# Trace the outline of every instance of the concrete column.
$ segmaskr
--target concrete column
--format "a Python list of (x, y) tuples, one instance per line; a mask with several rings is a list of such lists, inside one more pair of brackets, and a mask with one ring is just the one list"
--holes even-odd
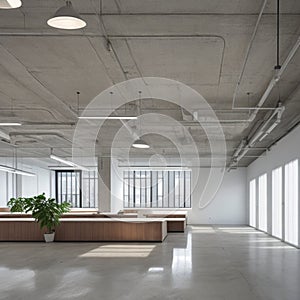
[(98, 205), (99, 211), (106, 212), (112, 211), (111, 210), (111, 159), (109, 158), (103, 158), (99, 157), (98, 160)]
[(22, 194), (22, 176), (17, 174), (14, 174), (15, 180), (15, 191), (16, 197), (20, 197), (24, 196)]

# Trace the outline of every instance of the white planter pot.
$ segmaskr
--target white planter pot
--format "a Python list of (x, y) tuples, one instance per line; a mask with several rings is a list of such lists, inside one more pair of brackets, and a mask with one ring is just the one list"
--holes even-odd
[(54, 241), (55, 233), (56, 232), (54, 232), (49, 234), (47, 233), (44, 234), (44, 238), (46, 243), (53, 242)]

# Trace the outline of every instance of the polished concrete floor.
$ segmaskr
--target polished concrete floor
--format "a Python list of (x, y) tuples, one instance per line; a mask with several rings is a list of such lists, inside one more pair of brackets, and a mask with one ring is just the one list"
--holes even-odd
[(0, 299), (28, 299), (32, 300), (55, 299), (99, 299), (104, 300), (133, 299), (216, 300), (252, 300), (256, 299), (269, 300), (300, 300), (300, 251), (262, 233), (247, 227), (221, 227), (190, 226), (185, 234), (177, 233), (169, 234), (164, 243), (55, 243), (51, 244), (37, 243), (0, 243)]

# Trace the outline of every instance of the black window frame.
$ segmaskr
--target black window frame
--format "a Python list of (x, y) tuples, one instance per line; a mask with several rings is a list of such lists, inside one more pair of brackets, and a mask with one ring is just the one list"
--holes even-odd
[[(72, 198), (71, 198), (71, 202), (67, 201), (67, 202), (71, 203), (72, 207), (77, 208), (82, 208), (82, 171), (80, 170), (73, 170), (68, 169), (66, 170), (55, 170), (55, 189), (56, 201), (59, 203), (65, 202), (67, 200), (62, 200), (62, 189), (60, 192), (60, 196), (59, 198), (58, 183), (59, 178), (58, 174), (61, 173), (78, 173), (79, 175), (79, 206), (77, 206), (77, 202), (75, 203), (76, 205), (74, 206), (74, 203)], [(62, 187), (62, 181), (61, 179), (60, 187)], [(71, 197), (72, 197), (73, 194), (71, 192)], [(59, 177), (62, 178), (62, 177), (63, 176)], [(77, 193), (76, 195), (78, 195)], [(66, 188), (67, 190), (67, 187)]]

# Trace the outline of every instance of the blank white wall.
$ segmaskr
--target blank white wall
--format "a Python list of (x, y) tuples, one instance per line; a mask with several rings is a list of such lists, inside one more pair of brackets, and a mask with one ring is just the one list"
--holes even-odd
[[(30, 172), (32, 172), (36, 174), (36, 176), (32, 177), (26, 176), (22, 176), (22, 194), (20, 194), (24, 197), (28, 197), (35, 196), (39, 194), (45, 193), (46, 197), (50, 197), (50, 170), (43, 169), (38, 167), (31, 167)], [(23, 169), (26, 170), (26, 166), (24, 164)]]
[[(25, 197), (29, 197), (34, 196), (38, 194), (45, 193), (47, 197), (50, 196), (50, 170), (45, 169), (35, 166), (19, 163), (17, 168), (27, 171), (32, 172), (37, 175), (33, 177), (17, 175), (18, 176), (18, 180), (15, 179), (16, 175), (6, 172), (0, 171), (0, 206), (3, 207), (7, 206), (7, 203), (11, 197), (21, 196)], [(9, 166), (13, 166), (12, 158), (0, 158), (0, 164)]]
[[(246, 168), (239, 168), (229, 172), (225, 172), (223, 181), (216, 194), (209, 205), (203, 209), (199, 209), (199, 201), (204, 187), (201, 178), (192, 195), (192, 210), (188, 212), (189, 224), (246, 224)], [(209, 169), (201, 169), (201, 174), (209, 173)], [(194, 180), (193, 176), (191, 180)], [(204, 198), (204, 204), (206, 201)]]

